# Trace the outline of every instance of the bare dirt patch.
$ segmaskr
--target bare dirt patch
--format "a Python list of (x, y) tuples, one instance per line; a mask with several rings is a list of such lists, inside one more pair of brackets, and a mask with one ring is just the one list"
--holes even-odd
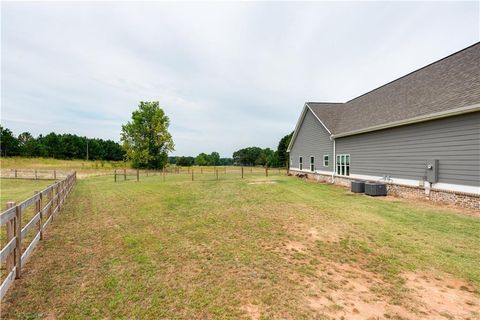
[(311, 295), (306, 299), (308, 307), (318, 315), (334, 318), (353, 319), (385, 319), (389, 318), (404, 319), (417, 319), (418, 315), (413, 310), (388, 302), (388, 298), (378, 292), (377, 288), (389, 289), (390, 285), (386, 283), (375, 273), (369, 272), (348, 264), (339, 264), (326, 262), (327, 266), (317, 272), (323, 281), (310, 283), (310, 289)]
[(255, 320), (260, 319), (261, 314), (260, 309), (258, 305), (248, 304), (246, 305), (245, 305), (241, 308), (246, 314), (250, 319)]
[(469, 284), (462, 280), (453, 278), (446, 276), (440, 276), (432, 277), (431, 275), (410, 273), (405, 275), (406, 283), (406, 287), (410, 289), (413, 297), (419, 302), (421, 313), (428, 315), (427, 319), (438, 319), (442, 317), (448, 319), (480, 319), (480, 297), (476, 295), (473, 288)]
[(268, 184), (274, 184), (278, 182), (270, 180), (265, 180), (263, 181), (254, 181), (247, 183), (250, 185)]
[(324, 267), (317, 271), (321, 281), (312, 281), (307, 284), (310, 294), (306, 298), (306, 303), (309, 308), (318, 315), (330, 318), (339, 319), (425, 319), (429, 320), (440, 319), (459, 319), (466, 320), (480, 319), (480, 301), (473, 288), (462, 280), (445, 277), (440, 278), (425, 274), (411, 273), (404, 275), (406, 283), (405, 287), (404, 298), (401, 303), (392, 302), (384, 292), (393, 288), (376, 274), (348, 264), (341, 264), (325, 262)]

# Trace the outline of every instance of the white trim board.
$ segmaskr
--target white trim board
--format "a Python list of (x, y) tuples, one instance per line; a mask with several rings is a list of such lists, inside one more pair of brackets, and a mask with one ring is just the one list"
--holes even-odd
[(291, 152), (291, 149), (296, 138), (299, 129), (304, 120), (307, 111), (310, 111), (314, 116), (320, 123), (323, 126), (330, 136), (332, 135), (331, 131), (329, 130), (315, 113), (308, 105), (309, 104), (305, 102), (304, 107), (295, 127), (293, 135), (287, 148), (287, 152)]

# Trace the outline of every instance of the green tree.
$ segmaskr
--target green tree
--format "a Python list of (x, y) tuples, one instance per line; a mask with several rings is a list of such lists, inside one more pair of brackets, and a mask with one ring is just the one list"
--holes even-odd
[(218, 152), (213, 152), (208, 156), (209, 165), (214, 166), (220, 165), (220, 156)]
[(18, 139), (13, 135), (12, 131), (7, 128), (3, 128), (0, 124), (0, 147), (1, 155), (6, 156), (11, 156), (18, 155), (19, 147)]
[(121, 138), (126, 154), (127, 159), (132, 160), (132, 166), (136, 168), (163, 168), (166, 164), (168, 160), (168, 152), (174, 151), (174, 143), (171, 135), (168, 131), (169, 123), (169, 119), (165, 114), (158, 101), (146, 102), (141, 101), (137, 110), (132, 113), (132, 120), (126, 124), (122, 126)]
[(195, 160), (193, 157), (187, 156), (178, 156), (180, 157), (176, 157), (176, 165), (181, 166), (191, 166), (193, 165)]
[(209, 165), (209, 157), (208, 155), (204, 153), (200, 153), (195, 159), (195, 165), (201, 166), (205, 166)]
[(278, 145), (277, 150), (278, 165), (283, 167), (288, 165), (288, 154), (287, 149), (293, 135), (293, 132), (285, 136), (280, 140)]

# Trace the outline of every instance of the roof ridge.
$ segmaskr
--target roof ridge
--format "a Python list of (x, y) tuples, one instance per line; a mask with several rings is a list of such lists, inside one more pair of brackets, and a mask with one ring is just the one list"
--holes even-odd
[(308, 104), (310, 103), (321, 104), (343, 104), (346, 102), (320, 102), (311, 101), (307, 102), (304, 103)]

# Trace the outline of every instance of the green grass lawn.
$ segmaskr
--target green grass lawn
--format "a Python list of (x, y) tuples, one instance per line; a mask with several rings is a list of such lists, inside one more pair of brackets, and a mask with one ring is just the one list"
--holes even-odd
[[(276, 174), (265, 178), (259, 174), (245, 179), (223, 177), (219, 180), (190, 181), (189, 175), (157, 176), (145, 178), (141, 181), (113, 182), (113, 177), (96, 177), (80, 180), (63, 211), (50, 228), (26, 267), (22, 278), (8, 294), (2, 307), (4, 318), (23, 319), (63, 318), (68, 319), (239, 319), (331, 319), (355, 315), (359, 319), (462, 319), (478, 317), (480, 280), (480, 219), (444, 208), (392, 198), (372, 198), (353, 194), (340, 187), (309, 182)], [(442, 297), (444, 291), (456, 305), (447, 311), (448, 303), (431, 304)]]
[(33, 196), (34, 191), (40, 191), (44, 189), (55, 182), (52, 180), (26, 180), (20, 179), (0, 179), (0, 201), (2, 210), (5, 209), (6, 201), (13, 201), (18, 203), (32, 196)]

